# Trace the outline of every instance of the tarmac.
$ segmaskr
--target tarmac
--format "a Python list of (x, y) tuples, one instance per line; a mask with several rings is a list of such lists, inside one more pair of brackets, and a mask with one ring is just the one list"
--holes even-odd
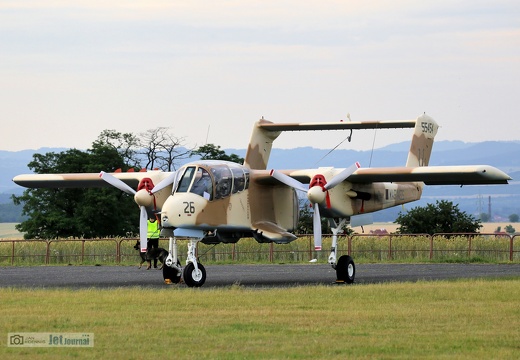
[[(135, 266), (14, 266), (10, 267), (0, 267), (0, 288), (12, 287), (25, 288), (102, 288), (145, 287), (149, 288), (188, 287), (183, 284), (167, 285), (163, 282), (162, 271), (155, 269), (146, 270), (143, 266), (140, 270)], [(252, 265), (234, 264), (232, 265), (206, 265), (207, 278), (203, 288), (219, 288), (237, 285), (248, 288), (270, 288), (315, 285), (324, 285), (337, 286), (335, 270), (328, 264), (296, 264)], [(453, 279), (504, 278), (520, 277), (520, 264), (356, 264), (356, 280), (352, 286), (378, 283), (432, 281)]]

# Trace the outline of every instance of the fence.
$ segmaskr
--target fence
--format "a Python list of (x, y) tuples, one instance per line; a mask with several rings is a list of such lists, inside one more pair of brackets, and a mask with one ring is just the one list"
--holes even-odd
[[(433, 260), (444, 261), (465, 260), (488, 261), (520, 261), (520, 246), (516, 240), (517, 235), (476, 233), (458, 233), (456, 234), (387, 234), (383, 235), (361, 234), (340, 237), (338, 243), (338, 255), (348, 254), (362, 261), (429, 261)], [(119, 264), (135, 263), (139, 258), (138, 253), (133, 247), (138, 239), (132, 238), (119, 238), (115, 239), (12, 240), (0, 239), (0, 265), (31, 264)], [(243, 239), (235, 244), (206, 245), (199, 243), (197, 253), (202, 262), (282, 262), (286, 263), (308, 261), (315, 258), (327, 259), (330, 250), (314, 251), (312, 236), (300, 235), (298, 239), (291, 243), (282, 245), (260, 244), (252, 239)], [(181, 261), (186, 258), (187, 248), (186, 241), (178, 241)], [(332, 240), (330, 235), (323, 235), (323, 249), (330, 249)], [(168, 239), (160, 239), (160, 246), (168, 249)]]

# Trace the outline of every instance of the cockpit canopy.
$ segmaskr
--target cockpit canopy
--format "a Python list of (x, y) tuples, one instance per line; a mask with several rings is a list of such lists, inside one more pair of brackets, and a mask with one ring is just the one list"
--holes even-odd
[(173, 191), (174, 193), (189, 192), (202, 196), (209, 201), (221, 199), (242, 191), (248, 188), (249, 184), (249, 169), (241, 165), (235, 163), (222, 161), (213, 161), (209, 160), (200, 162), (188, 164), (181, 168)]

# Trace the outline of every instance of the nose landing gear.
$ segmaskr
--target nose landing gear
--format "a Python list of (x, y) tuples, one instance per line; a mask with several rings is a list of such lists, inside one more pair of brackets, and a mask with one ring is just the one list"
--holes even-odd
[(188, 251), (185, 269), (181, 267), (178, 255), (177, 241), (175, 237), (170, 237), (169, 250), (169, 255), (165, 261), (165, 265), (163, 268), (163, 277), (166, 284), (176, 284), (181, 282), (181, 276), (187, 286), (192, 287), (200, 287), (205, 283), (206, 277), (206, 271), (203, 265), (198, 262), (195, 254), (198, 241), (199, 241), (204, 237), (202, 236), (195, 238), (190, 238), (188, 246)]

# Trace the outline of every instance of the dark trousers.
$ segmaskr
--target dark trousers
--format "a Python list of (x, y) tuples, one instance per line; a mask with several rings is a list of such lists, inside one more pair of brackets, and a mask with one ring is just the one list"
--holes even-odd
[(157, 258), (155, 255), (157, 249), (159, 244), (159, 238), (148, 238), (147, 241), (147, 258), (151, 260), (153, 257), (154, 263), (154, 268), (158, 267), (157, 266)]

